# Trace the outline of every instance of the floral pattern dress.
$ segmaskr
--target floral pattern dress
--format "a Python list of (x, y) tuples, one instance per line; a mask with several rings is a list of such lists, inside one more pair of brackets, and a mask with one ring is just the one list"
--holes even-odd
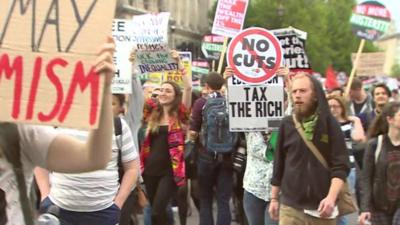
[(243, 183), (243, 187), (246, 191), (263, 200), (269, 202), (270, 198), (271, 186), (270, 182), (272, 177), (273, 165), (273, 161), (269, 161), (266, 156), (267, 152), (272, 150), (270, 146), (264, 142), (263, 135), (259, 132), (250, 132), (246, 134), (247, 150), (247, 160)]

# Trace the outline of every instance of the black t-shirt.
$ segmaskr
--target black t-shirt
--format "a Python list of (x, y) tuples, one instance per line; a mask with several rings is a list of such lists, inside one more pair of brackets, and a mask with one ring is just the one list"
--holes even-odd
[(156, 176), (162, 176), (172, 174), (172, 169), (168, 143), (168, 125), (164, 126), (160, 126), (158, 133), (151, 133), (150, 140), (151, 140), (150, 147), (150, 153), (146, 161), (144, 172), (145, 175)]
[(387, 152), (387, 160), (386, 175), (387, 179), (386, 188), (386, 192), (388, 200), (393, 203), (396, 204), (400, 202), (400, 178), (399, 180), (400, 174), (400, 146), (394, 146), (388, 137), (386, 135), (385, 142), (386, 140)]
[(360, 113), (362, 109), (362, 108), (368, 99), (367, 97), (362, 103), (359, 103), (353, 102), (354, 109), (355, 115), (361, 114)]

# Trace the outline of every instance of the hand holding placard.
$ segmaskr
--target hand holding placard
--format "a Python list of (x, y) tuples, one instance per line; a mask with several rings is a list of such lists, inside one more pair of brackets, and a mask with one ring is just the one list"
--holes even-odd
[(113, 57), (115, 50), (115, 43), (112, 37), (108, 36), (107, 39), (106, 43), (103, 44), (100, 48), (97, 55), (98, 55), (94, 64), (95, 70), (96, 73), (105, 75), (105, 79), (106, 89), (107, 87), (108, 89), (112, 82), (115, 72), (115, 67), (113, 61)]

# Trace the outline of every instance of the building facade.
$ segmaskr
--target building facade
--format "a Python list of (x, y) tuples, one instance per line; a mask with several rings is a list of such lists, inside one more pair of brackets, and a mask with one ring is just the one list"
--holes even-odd
[(374, 43), (378, 48), (382, 49), (385, 53), (385, 64), (384, 68), (385, 74), (391, 74), (392, 68), (394, 65), (399, 64), (400, 66), (400, 33), (392, 33), (394, 34), (387, 35), (378, 40)]
[(206, 34), (210, 33), (212, 23), (209, 19), (208, 14), (213, 5), (216, 0), (119, 0), (117, 6), (116, 18), (132, 18), (132, 16), (148, 13), (166, 12), (170, 12), (171, 16), (169, 26), (169, 44), (171, 48), (175, 48), (184, 51), (191, 51), (193, 55), (193, 60), (201, 56), (200, 49), (202, 37)]

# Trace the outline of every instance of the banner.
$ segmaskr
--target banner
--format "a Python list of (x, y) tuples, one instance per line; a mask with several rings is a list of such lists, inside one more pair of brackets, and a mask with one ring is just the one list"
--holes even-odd
[(291, 27), (287, 28), (272, 30), (270, 31), (277, 37), (280, 42), (283, 52), (284, 61), (284, 65), (293, 70), (311, 70), (311, 66), (305, 51), (305, 45), (307, 37), (307, 33), (303, 31)]
[(248, 0), (218, 0), (218, 4), (217, 6), (213, 24), (212, 31), (213, 34), (220, 35), (226, 37), (233, 37), (240, 32), (243, 26), (244, 21), (248, 4)]
[(284, 97), (283, 80), (280, 78), (275, 78), (270, 80), (268, 85), (248, 85), (244, 84), (238, 85), (233, 85), (233, 79), (231, 78), (228, 82), (229, 85), (228, 90), (228, 95), (230, 131), (236, 132), (257, 131), (266, 131), (270, 129), (278, 129), (281, 120), (284, 116)]
[(100, 76), (94, 72), (93, 64), (100, 45), (104, 43), (110, 32), (115, 9), (116, 1), (78, 1), (73, 0), (43, 1), (35, 5), (36, 1), (10, 1), (2, 0), (0, 10), (0, 106), (0, 121), (8, 121), (63, 126), (83, 129), (97, 127), (100, 114), (103, 90), (104, 76)]
[(112, 86), (111, 87), (112, 93), (119, 94), (128, 94), (132, 93), (131, 87), (132, 77), (132, 65), (129, 59), (130, 54), (134, 46), (133, 28), (134, 29), (132, 21), (131, 20), (113, 19), (112, 33), (116, 46), (116, 51), (114, 55), (114, 63), (116, 68), (116, 72), (112, 82)]
[[(387, 75), (384, 71), (385, 59), (386, 57), (385, 52), (374, 52), (372, 53), (361, 53), (358, 65), (356, 69), (357, 76), (380, 76)], [(353, 64), (356, 56), (356, 53), (352, 53), (352, 62)]]
[(211, 60), (219, 60), (220, 58), (223, 47), (224, 38), (223, 36), (213, 35), (205, 35), (202, 41), (201, 49), (206, 59)]
[(170, 56), (168, 45), (168, 24), (170, 13), (166, 12), (153, 14), (147, 14), (133, 17), (134, 37), (135, 46), (137, 50), (136, 61), (139, 73), (157, 72), (175, 70), (177, 69), (177, 65)]

